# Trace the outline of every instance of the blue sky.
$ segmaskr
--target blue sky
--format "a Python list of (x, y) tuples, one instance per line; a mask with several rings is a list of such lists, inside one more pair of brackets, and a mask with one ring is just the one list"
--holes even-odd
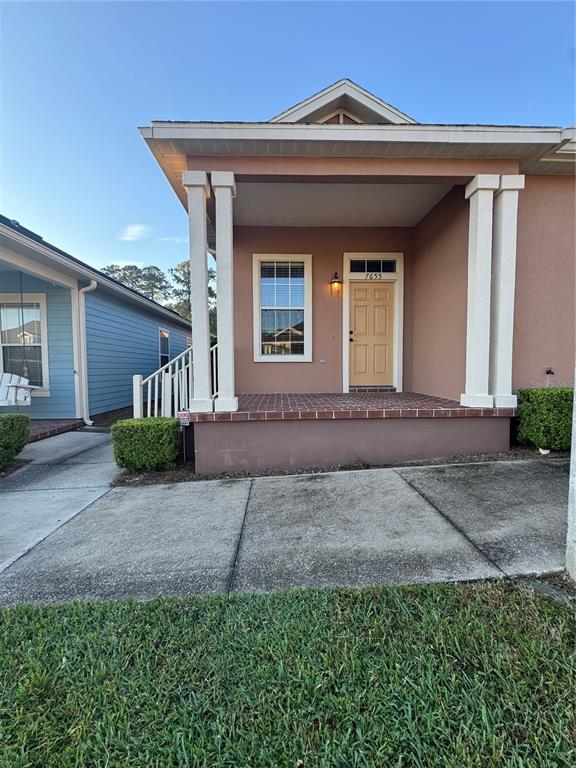
[[(176, 2), (43, 3), (14, 2), (1, 5), (1, 187), (0, 210), (95, 267), (112, 262), (154, 263), (166, 269), (186, 257), (186, 215), (136, 129), (154, 119), (265, 120), (342, 77), (347, 76), (421, 122), (569, 125), (574, 123), (574, 8), (571, 2), (428, 2), (210, 3)], [(131, 224), (145, 228), (131, 230), (132, 239), (119, 239)]]

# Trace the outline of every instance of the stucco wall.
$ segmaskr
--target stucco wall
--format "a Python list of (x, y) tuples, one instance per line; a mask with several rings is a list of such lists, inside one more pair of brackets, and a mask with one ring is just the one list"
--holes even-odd
[(464, 188), (456, 185), (427, 215), (414, 229), (411, 282), (407, 286), (405, 296), (406, 312), (409, 318), (410, 333), (406, 336), (405, 353), (405, 389), (435, 395), (459, 399), (465, 385), (468, 219), (468, 202), (464, 199)]
[(505, 451), (510, 447), (510, 418), (461, 418), (433, 418), (351, 419), (198, 423), (194, 424), (196, 472), (202, 474), (226, 471), (238, 471), (270, 469), (304, 468), (365, 463), (371, 465), (410, 460), (438, 458), (449, 455)]
[[(519, 210), (513, 370), (513, 388), (572, 384), (574, 376), (575, 321), (575, 273), (576, 251), (574, 218), (576, 205), (574, 177), (526, 176), (526, 187), (519, 195)], [(555, 376), (546, 376), (545, 371), (548, 366), (555, 370)]]
[[(328, 282), (335, 269), (342, 275), (342, 254), (347, 251), (405, 251), (404, 376), (404, 389), (458, 399), (465, 388), (467, 260), (469, 205), (464, 196), (464, 186), (455, 186), (415, 228), (235, 228), (235, 280), (236, 372), (238, 392), (337, 392), (342, 390), (342, 298), (329, 295)], [(520, 192), (519, 209), (513, 383), (514, 391), (520, 387), (571, 384), (574, 374), (575, 322), (575, 270), (576, 254), (574, 216), (576, 203), (573, 177), (531, 177), (526, 177), (526, 189)], [(311, 253), (313, 257), (313, 363), (253, 363), (252, 254), (257, 253)], [(554, 377), (544, 374), (547, 367), (555, 369)]]
[[(404, 228), (324, 228), (234, 227), (234, 284), (235, 300), (236, 388), (238, 393), (309, 392), (342, 392), (342, 297), (330, 295), (329, 282), (336, 269), (342, 277), (343, 252), (372, 252), (401, 251), (405, 253), (405, 280), (409, 284), (411, 230)], [(253, 362), (253, 347), (252, 272), (252, 257), (254, 253), (287, 254), (312, 253), (313, 310), (313, 359), (312, 363)]]

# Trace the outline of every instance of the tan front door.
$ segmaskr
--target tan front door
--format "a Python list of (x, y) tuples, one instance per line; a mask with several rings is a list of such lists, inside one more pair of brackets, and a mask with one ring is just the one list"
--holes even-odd
[(393, 384), (394, 311), (394, 282), (374, 281), (350, 282), (350, 353), (349, 357), (350, 373), (350, 386), (385, 386)]

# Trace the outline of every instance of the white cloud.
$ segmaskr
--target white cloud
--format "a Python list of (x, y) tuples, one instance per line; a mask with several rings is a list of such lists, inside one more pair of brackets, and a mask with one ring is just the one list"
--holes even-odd
[(144, 239), (149, 235), (150, 227), (142, 224), (131, 224), (126, 226), (122, 232), (118, 237), (119, 240), (126, 241), (136, 241)]
[(162, 237), (158, 238), (158, 241), (163, 242), (169, 242), (179, 244), (183, 244), (188, 242), (187, 238), (181, 237), (170, 236), (168, 237)]

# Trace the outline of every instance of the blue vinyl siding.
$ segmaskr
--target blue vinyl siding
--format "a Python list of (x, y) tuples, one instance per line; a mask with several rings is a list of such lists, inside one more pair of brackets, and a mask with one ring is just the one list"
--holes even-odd
[[(74, 361), (73, 354), (71, 292), (69, 288), (62, 287), (23, 273), (23, 293), (41, 293), (46, 295), (50, 396), (33, 396), (31, 405), (14, 408), (0, 407), (0, 412), (12, 411), (26, 414), (33, 418), (43, 418), (54, 419), (75, 417)], [(20, 301), (20, 290), (19, 273), (14, 270), (1, 270), (0, 275), (0, 293), (13, 293), (16, 301)]]
[(137, 374), (148, 375), (159, 368), (159, 331), (162, 327), (170, 332), (170, 359), (186, 349), (186, 338), (191, 333), (186, 328), (120, 299), (99, 289), (86, 295), (86, 328), (88, 359), (89, 404), (92, 415), (132, 405), (132, 375)]

